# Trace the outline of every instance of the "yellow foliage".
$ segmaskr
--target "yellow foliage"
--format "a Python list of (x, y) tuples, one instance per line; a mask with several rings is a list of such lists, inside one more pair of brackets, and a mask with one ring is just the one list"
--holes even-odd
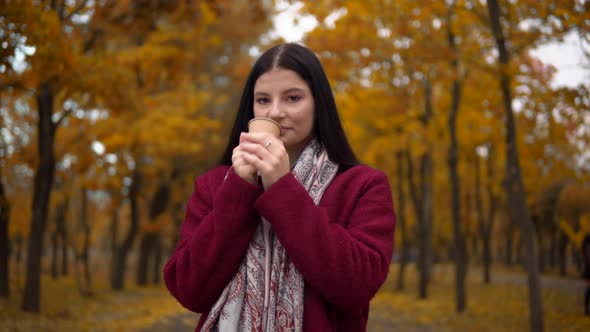
[(564, 219), (559, 219), (559, 229), (567, 235), (571, 241), (575, 244), (577, 248), (581, 249), (584, 237), (590, 234), (590, 214), (586, 214), (580, 217), (580, 224), (578, 228), (574, 229), (570, 223), (570, 222)]

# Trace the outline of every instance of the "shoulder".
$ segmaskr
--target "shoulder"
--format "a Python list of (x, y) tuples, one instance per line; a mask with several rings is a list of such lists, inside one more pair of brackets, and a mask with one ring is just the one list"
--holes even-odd
[(347, 220), (348, 216), (352, 214), (354, 209), (358, 208), (363, 209), (382, 209), (379, 211), (390, 213), (393, 206), (392, 190), (387, 175), (381, 171), (366, 165), (356, 165), (338, 173), (326, 190), (324, 195), (320, 204), (324, 207), (328, 209), (329, 213), (343, 220)]
[(338, 172), (331, 185), (329, 186), (339, 192), (355, 195), (354, 193), (360, 194), (360, 193), (368, 191), (375, 187), (382, 188), (385, 190), (390, 190), (389, 181), (386, 174), (381, 171), (366, 165), (359, 164)]
[(379, 182), (383, 181), (388, 182), (387, 175), (383, 172), (364, 164), (360, 164), (348, 168), (345, 170), (339, 171), (336, 177), (339, 178), (345, 179), (349, 181), (362, 182), (372, 182), (376, 181)]

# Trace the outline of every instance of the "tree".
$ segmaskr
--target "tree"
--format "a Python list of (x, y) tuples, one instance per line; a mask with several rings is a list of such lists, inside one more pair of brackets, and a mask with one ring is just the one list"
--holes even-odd
[[(419, 168), (419, 182), (415, 183), (412, 171), (408, 176), (411, 195), (417, 220), (417, 235), (419, 252), (418, 255), (419, 279), (418, 288), (420, 298), (424, 299), (428, 296), (427, 287), (430, 281), (430, 276), (433, 263), (432, 224), (433, 200), (433, 168), (432, 145), (426, 136), (425, 147), (419, 158), (420, 162)], [(423, 79), (424, 89), (424, 112), (421, 118), (424, 132), (429, 127), (431, 119), (433, 115), (432, 94), (432, 85), (429, 76), (431, 74), (425, 74)], [(408, 154), (408, 169), (414, 169), (412, 158)]]
[[(62, 196), (56, 204), (53, 215), (54, 224), (51, 233), (51, 274), (54, 279), (56, 279), (61, 275), (67, 275), (68, 267), (68, 236), (66, 218), (69, 205), (69, 195), (62, 193)], [(61, 269), (59, 264), (60, 260), (58, 259), (61, 253)]]
[(407, 151), (396, 151), (396, 157), (397, 179), (396, 178), (397, 186), (396, 195), (398, 204), (396, 205), (397, 227), (399, 231), (401, 239), (399, 258), (399, 268), (396, 288), (401, 291), (405, 286), (405, 269), (408, 258), (408, 251), (409, 247), (406, 224), (406, 215), (405, 211), (406, 207), (406, 199), (404, 185), (406, 177), (406, 174), (404, 166)]
[[(6, 236), (5, 240), (0, 240), (2, 256), (7, 260), (0, 263), (7, 266), (0, 273), (7, 277), (2, 282), (6, 282), (6, 296), (8, 296), (11, 284), (21, 285), (21, 268), (23, 239), (28, 232), (27, 222), (30, 221), (30, 204), (31, 200), (28, 194), (31, 190), (30, 182), (32, 173), (28, 156), (34, 154), (26, 144), (30, 139), (30, 128), (21, 127), (17, 130), (12, 126), (3, 126), (0, 139), (0, 184), (2, 191), (0, 195), (3, 207), (1, 213), (7, 213), (1, 216), (4, 220), (7, 233), (0, 236)], [(29, 114), (26, 105), (19, 114), (13, 112), (13, 106), (18, 105), (24, 106), (22, 99), (15, 96), (15, 90), (8, 87), (9, 92), (2, 101), (1, 113), (2, 123), (16, 124), (20, 125)], [(10, 259), (14, 258), (15, 264), (11, 264)], [(13, 281), (10, 276), (14, 276)]]
[(449, 5), (447, 16), (447, 36), (450, 50), (452, 57), (450, 60), (450, 66), (454, 78), (453, 79), (451, 91), (451, 103), (448, 120), (450, 137), (449, 157), (448, 158), (449, 176), (451, 188), (451, 199), (452, 215), (454, 235), (453, 241), (454, 247), (453, 253), (455, 258), (456, 308), (458, 312), (463, 312), (466, 307), (466, 289), (465, 281), (467, 270), (467, 257), (465, 241), (465, 237), (462, 232), (460, 220), (461, 209), (460, 202), (460, 187), (458, 171), (457, 135), (456, 130), (458, 112), (461, 100), (462, 86), (462, 73), (460, 72), (459, 53), (456, 42), (456, 37), (453, 29), (455, 10), (455, 3), (453, 0)]
[[(10, 293), (10, 282), (9, 278), (10, 274), (9, 263), (10, 245), (8, 227), (9, 223), (10, 209), (11, 207), (5, 191), (3, 165), (6, 158), (6, 151), (3, 134), (0, 132), (0, 297), (9, 297)], [(0, 124), (0, 128), (5, 127), (1, 121)]]
[[(113, 244), (112, 285), (113, 289), (123, 289), (127, 257), (136, 239), (140, 239), (137, 281), (141, 284), (147, 283), (147, 262), (160, 274), (158, 258), (163, 250), (159, 244), (163, 225), (155, 219), (170, 207), (165, 203), (148, 219), (142, 215), (141, 202), (151, 192), (157, 192), (160, 185), (168, 187), (189, 172), (192, 176), (213, 163), (212, 157), (222, 143), (220, 132), (230, 106), (235, 100), (251, 60), (248, 50), (259, 43), (259, 36), (268, 29), (268, 9), (263, 2), (236, 2), (230, 6), (219, 2), (187, 3), (183, 1), (164, 1), (152, 3), (156, 8), (137, 6), (133, 3), (122, 3), (110, 11), (133, 19), (109, 23), (110, 35), (102, 41), (117, 51), (112, 56), (126, 72), (133, 73), (134, 82), (126, 88), (138, 103), (133, 112), (111, 116), (96, 126), (96, 140), (105, 146), (105, 161), (101, 176), (118, 177), (117, 184), (107, 184), (115, 204), (111, 207), (116, 211), (120, 195), (125, 196), (131, 210), (128, 232)], [(113, 215), (113, 231), (118, 230), (119, 218)], [(168, 179), (170, 174), (179, 174), (163, 185), (160, 178)], [(95, 16), (97, 22), (109, 17), (106, 13)], [(114, 158), (115, 162), (107, 161)]]
[(497, 0), (487, 0), (491, 28), (494, 35), (499, 56), (499, 81), (504, 100), (506, 128), (506, 170), (504, 182), (511, 219), (520, 224), (522, 240), (527, 257), (526, 261), (528, 276), (529, 298), (529, 317), (530, 323), (529, 327), (531, 331), (543, 331), (543, 310), (540, 280), (537, 257), (536, 237), (535, 232), (526, 203), (526, 194), (523, 186), (516, 140), (516, 126), (512, 107), (511, 80), (508, 67), (510, 63), (510, 52), (506, 45), (506, 41), (501, 23), (501, 10)]
[[(486, 173), (485, 186), (482, 184), (481, 177), (480, 162), (481, 158), (477, 150), (474, 150), (475, 183), (475, 201), (478, 218), (478, 231), (482, 239), (483, 283), (491, 283), (491, 272), (490, 274), (492, 260), (491, 237), (496, 211), (498, 197), (494, 189), (495, 178), (494, 177), (494, 146), (490, 143), (485, 146)], [(487, 204), (487, 214), (484, 208), (483, 200), (481, 192), (482, 187), (486, 188)]]
[[(87, 1), (67, 2), (45, 4), (26, 1), (20, 2), (6, 1), (2, 3), (4, 24), (20, 27), (23, 33), (9, 35), (13, 42), (21, 47), (28, 46), (36, 49), (26, 59), (26, 67), (19, 75), (15, 75), (12, 86), (23, 86), (33, 93), (37, 111), (36, 125), (37, 129), (37, 158), (33, 192), (31, 227), (28, 244), (26, 285), (23, 295), (23, 311), (40, 312), (40, 278), (41, 254), (49, 207), (50, 196), (53, 184), (56, 160), (55, 155), (55, 139), (57, 130), (72, 113), (84, 107), (101, 105), (100, 99), (89, 98), (86, 90), (89, 86), (87, 78), (103, 77), (106, 89), (116, 95), (119, 86), (125, 86), (125, 80), (108, 69), (117, 68), (106, 61), (96, 63), (90, 51), (94, 45), (94, 32), (87, 33), (85, 22), (78, 19), (77, 15), (91, 10)], [(92, 3), (95, 11), (101, 4)]]

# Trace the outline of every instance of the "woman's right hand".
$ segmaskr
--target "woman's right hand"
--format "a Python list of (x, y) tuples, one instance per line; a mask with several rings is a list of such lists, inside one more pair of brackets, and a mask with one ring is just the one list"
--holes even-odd
[(248, 153), (241, 148), (241, 144), (243, 139), (241, 135), (240, 140), (240, 144), (233, 150), (232, 159), (232, 166), (236, 174), (246, 181), (252, 184), (256, 184), (257, 176), (257, 169), (252, 165), (246, 162), (243, 156)]

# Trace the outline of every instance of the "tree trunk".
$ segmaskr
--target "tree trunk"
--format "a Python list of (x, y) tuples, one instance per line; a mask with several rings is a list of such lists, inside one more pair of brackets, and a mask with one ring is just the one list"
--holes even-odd
[(567, 271), (567, 249), (568, 239), (566, 234), (562, 231), (560, 231), (559, 234), (558, 252), (559, 272), (561, 276), (565, 276)]
[(404, 154), (408, 152), (400, 151), (396, 153), (397, 163), (397, 186), (396, 195), (398, 200), (397, 209), (397, 226), (399, 230), (401, 240), (399, 258), (399, 268), (396, 289), (401, 290), (405, 288), (405, 269), (407, 261), (408, 249), (405, 214), (405, 194), (403, 186), (404, 180), (406, 178), (404, 173)]
[(82, 273), (80, 268), (81, 264), (80, 265), (81, 258), (80, 251), (79, 253), (76, 249), (75, 253), (74, 264), (74, 275), (78, 289), (79, 293), (83, 296), (85, 295), (84, 292), (84, 287), (82, 279)]
[(22, 284), (21, 282), (23, 274), (22, 272), (23, 266), (22, 268), (23, 262), (23, 252), (24, 240), (22, 234), (17, 234), (14, 238), (14, 257), (15, 263), (14, 265), (16, 278), (16, 283), (20, 289)]
[(10, 204), (5, 194), (4, 187), (2, 180), (2, 173), (0, 173), (0, 297), (8, 298), (10, 295), (10, 266), (9, 262), (10, 254), (10, 241), (8, 229), (10, 212)]
[(549, 261), (548, 261), (550, 269), (554, 269), (556, 265), (557, 259), (557, 249), (558, 239), (559, 229), (556, 227), (550, 234), (550, 244)]
[(174, 210), (172, 213), (173, 215), (175, 228), (172, 237), (172, 242), (171, 240), (172, 246), (168, 250), (167, 255), (171, 255), (174, 250), (174, 246), (178, 243), (180, 231), (181, 226), (184, 220), (185, 208), (185, 203), (178, 203), (174, 206)]
[(526, 252), (526, 259), (528, 275), (529, 299), (529, 331), (539, 332), (544, 330), (543, 317), (543, 310), (540, 279), (538, 267), (535, 230), (526, 203), (526, 196), (521, 175), (516, 136), (516, 126), (512, 106), (512, 100), (510, 84), (509, 65), (510, 58), (500, 21), (500, 8), (497, 0), (488, 0), (487, 3), (491, 26), (498, 51), (500, 62), (500, 84), (504, 100), (506, 128), (506, 172), (505, 187), (512, 221), (520, 223), (522, 243)]
[(416, 237), (418, 240), (418, 256), (416, 262), (417, 268), (419, 275), (418, 285), (419, 297), (423, 299), (427, 298), (427, 293), (428, 279), (423, 272), (425, 271), (425, 258), (424, 256), (425, 252), (422, 247), (424, 234), (423, 233), (422, 221), (423, 213), (422, 195), (418, 191), (418, 189), (414, 179), (414, 167), (412, 158), (409, 147), (406, 152), (406, 161), (407, 167), (409, 188), (417, 223), (416, 224)]
[(136, 284), (139, 286), (144, 286), (150, 283), (149, 273), (150, 267), (153, 274), (151, 281), (158, 284), (161, 272), (161, 243), (160, 234), (157, 232), (150, 232), (143, 235), (140, 244), (140, 250), (137, 268), (137, 277)]
[[(65, 240), (63, 235), (65, 224), (66, 213), (68, 206), (68, 200), (66, 199), (59, 204), (56, 210), (55, 215), (55, 229), (52, 233), (51, 237), (52, 243), (51, 266), (51, 274), (53, 279), (57, 279), (60, 274), (58, 266), (59, 257), (60, 249), (63, 251), (64, 244)], [(63, 260), (68, 258), (62, 256), (62, 269), (63, 267)]]
[(75, 204), (76, 214), (78, 229), (77, 228), (78, 237), (82, 237), (81, 247), (76, 249), (76, 278), (78, 282), (79, 291), (82, 296), (92, 296), (93, 294), (91, 280), (89, 263), (90, 235), (90, 228), (88, 218), (88, 212), (87, 189), (79, 187), (78, 188), (80, 194), (78, 204)]
[[(159, 281), (161, 258), (161, 254), (160, 231), (158, 227), (154, 227), (143, 235), (140, 246), (140, 254), (137, 269), (137, 285), (143, 286), (149, 284), (148, 272), (151, 265), (155, 274), (153, 280), (155, 284)], [(152, 197), (149, 212), (149, 219), (152, 224), (156, 223), (159, 216), (164, 213), (168, 205), (170, 198), (170, 190), (171, 180), (179, 173), (173, 170), (170, 177), (162, 182)]]
[[(140, 165), (136, 157), (136, 165), (132, 175), (132, 182), (128, 192), (128, 197), (131, 209), (130, 226), (128, 231), (122, 244), (119, 247), (114, 240), (114, 247), (111, 274), (111, 286), (113, 290), (123, 290), (125, 282), (125, 275), (127, 264), (127, 256), (132, 247), (139, 230), (139, 218), (138, 195), (141, 184)], [(112, 221), (117, 225), (118, 223), (118, 216)]]
[[(10, 210), (10, 203), (7, 198), (2, 180), (3, 178), (3, 171), (1, 163), (0, 165), (0, 297), (9, 298), (10, 294), (10, 242), (8, 226), (9, 226)], [(1, 158), (6, 159), (6, 152), (4, 140), (2, 135), (0, 135), (0, 154)], [(0, 119), (0, 127), (5, 126), (4, 119)]]
[(504, 260), (506, 265), (511, 267), (514, 261), (513, 251), (514, 245), (514, 227), (511, 225), (509, 225), (506, 231), (505, 245), (506, 249)]
[(61, 275), (65, 277), (68, 273), (68, 244), (67, 229), (64, 215), (64, 219), (58, 220), (58, 231), (60, 236), (61, 252)]
[(451, 106), (449, 114), (448, 124), (450, 136), (450, 143), (448, 161), (451, 192), (451, 205), (453, 226), (454, 242), (455, 277), (456, 297), (456, 311), (463, 312), (466, 307), (466, 294), (465, 281), (467, 264), (466, 259), (466, 249), (465, 238), (461, 226), (460, 185), (458, 170), (458, 147), (456, 126), (462, 91), (459, 69), (459, 55), (452, 26), (454, 2), (450, 4), (447, 16), (447, 34), (449, 46), (452, 56), (450, 63), (454, 76), (451, 92)]
[(490, 249), (487, 247), (489, 244), (489, 239), (486, 239), (486, 233), (485, 214), (483, 206), (483, 201), (481, 191), (482, 183), (481, 185), (480, 166), (480, 157), (477, 152), (477, 148), (473, 150), (474, 162), (473, 161), (474, 168), (474, 201), (478, 224), (478, 231), (480, 236), (482, 240), (482, 259), (481, 259), (483, 270), (483, 279), (485, 283), (489, 283), (489, 273), (488, 266), (486, 266), (486, 251)]
[[(421, 250), (420, 258), (422, 262), (423, 269), (420, 274), (420, 298), (426, 298), (427, 294), (426, 288), (430, 280), (433, 261), (432, 238), (432, 206), (433, 202), (432, 195), (433, 167), (433, 162), (430, 150), (430, 142), (426, 142), (428, 148), (421, 158), (421, 191), (422, 213), (420, 225), (420, 252)], [(422, 118), (423, 126), (428, 127), (432, 113), (432, 87), (429, 79), (427, 76), (424, 82), (425, 92), (425, 110)]]
[(159, 234), (155, 234), (156, 237), (153, 249), (154, 260), (153, 271), (153, 278), (152, 280), (154, 284), (159, 284), (161, 280), (162, 270), (161, 266), (162, 262), (162, 246), (161, 235)]
[(149, 268), (150, 254), (152, 250), (154, 239), (154, 233), (145, 233), (142, 237), (140, 242), (139, 253), (139, 257), (137, 267), (137, 275), (136, 284), (139, 286), (144, 286), (148, 284), (148, 275), (147, 273)]
[(583, 264), (583, 258), (582, 258), (580, 250), (574, 245), (571, 246), (571, 256), (573, 259), (576, 269), (577, 275), (581, 275), (582, 274)]
[(544, 245), (543, 236), (540, 235), (542, 234), (537, 234), (539, 235), (537, 239), (538, 247), (538, 255), (537, 257), (539, 269), (539, 273), (543, 273), (545, 270), (545, 259), (544, 255), (545, 255)]
[(34, 179), (34, 187), (32, 207), (32, 217), (28, 245), (26, 280), (23, 296), (22, 309), (27, 312), (40, 313), (40, 297), (41, 287), (40, 283), (41, 269), (41, 257), (44, 235), (49, 207), (50, 196), (53, 183), (55, 164), (54, 152), (55, 126), (52, 120), (54, 96), (49, 83), (45, 82), (39, 86), (36, 98), (38, 105), (38, 164)]
[[(418, 241), (418, 252), (417, 267), (419, 271), (418, 290), (420, 299), (427, 299), (428, 291), (428, 284), (430, 280), (430, 274), (432, 263), (432, 167), (432, 157), (430, 151), (430, 142), (424, 142), (427, 146), (427, 151), (420, 157), (420, 187), (415, 183), (414, 174), (414, 167), (410, 147), (407, 148), (406, 159), (409, 189), (417, 221), (416, 234)], [(424, 76), (424, 92), (425, 102), (424, 113), (421, 119), (423, 126), (427, 127), (432, 116), (432, 88), (427, 73)]]
[[(2, 182), (0, 181), (0, 297), (8, 298), (10, 295), (10, 266), (9, 262), (10, 254), (10, 240), (8, 230), (9, 221), (10, 205), (5, 195)], [(1, 174), (0, 179), (1, 180)]]
[(89, 296), (93, 295), (92, 280), (91, 276), (90, 263), (90, 229), (88, 226), (85, 231), (84, 238), (84, 246), (83, 250), (82, 261), (84, 272), (84, 279), (85, 283), (86, 295)]
[(111, 235), (111, 267), (110, 280), (112, 289), (123, 289), (123, 281), (121, 277), (121, 273), (116, 272), (120, 270), (118, 264), (121, 264), (117, 260), (119, 255), (118, 250), (119, 246), (118, 245), (119, 221), (119, 208), (117, 207), (112, 211), (111, 229), (110, 227)]
[(57, 230), (54, 230), (51, 234), (51, 261), (50, 265), (51, 275), (52, 279), (56, 280), (58, 277), (58, 234)]
[(493, 147), (489, 143), (487, 153), (487, 184), (486, 188), (488, 201), (488, 208), (487, 213), (484, 211), (481, 191), (480, 158), (475, 150), (475, 201), (478, 218), (479, 228), (479, 233), (482, 239), (482, 255), (483, 277), (484, 283), (489, 284), (491, 281), (491, 277), (490, 273), (492, 260), (491, 249), (491, 236), (495, 214), (496, 204), (496, 198), (493, 189), (494, 178), (493, 151)]
[(491, 282), (490, 273), (492, 261), (491, 248), (491, 239), (498, 200), (493, 190), (493, 183), (495, 182), (494, 161), (495, 152), (492, 144), (490, 143), (488, 147), (487, 170), (487, 187), (488, 209), (487, 218), (484, 230), (484, 257), (484, 280), (487, 284)]
[(123, 290), (125, 286), (124, 277), (125, 279), (124, 273), (126, 265), (126, 255), (123, 251), (121, 247), (117, 247), (117, 248), (113, 253), (112, 257), (111, 278), (111, 288), (114, 290)]
[[(577, 274), (577, 275), (581, 275), (582, 273), (584, 262), (583, 257), (582, 257), (580, 248), (577, 245), (573, 244), (570, 246), (571, 250), (571, 254), (576, 268)], [(581, 232), (580, 231), (581, 217), (582, 213), (578, 210), (573, 216), (574, 226), (574, 231), (577, 233)]]

